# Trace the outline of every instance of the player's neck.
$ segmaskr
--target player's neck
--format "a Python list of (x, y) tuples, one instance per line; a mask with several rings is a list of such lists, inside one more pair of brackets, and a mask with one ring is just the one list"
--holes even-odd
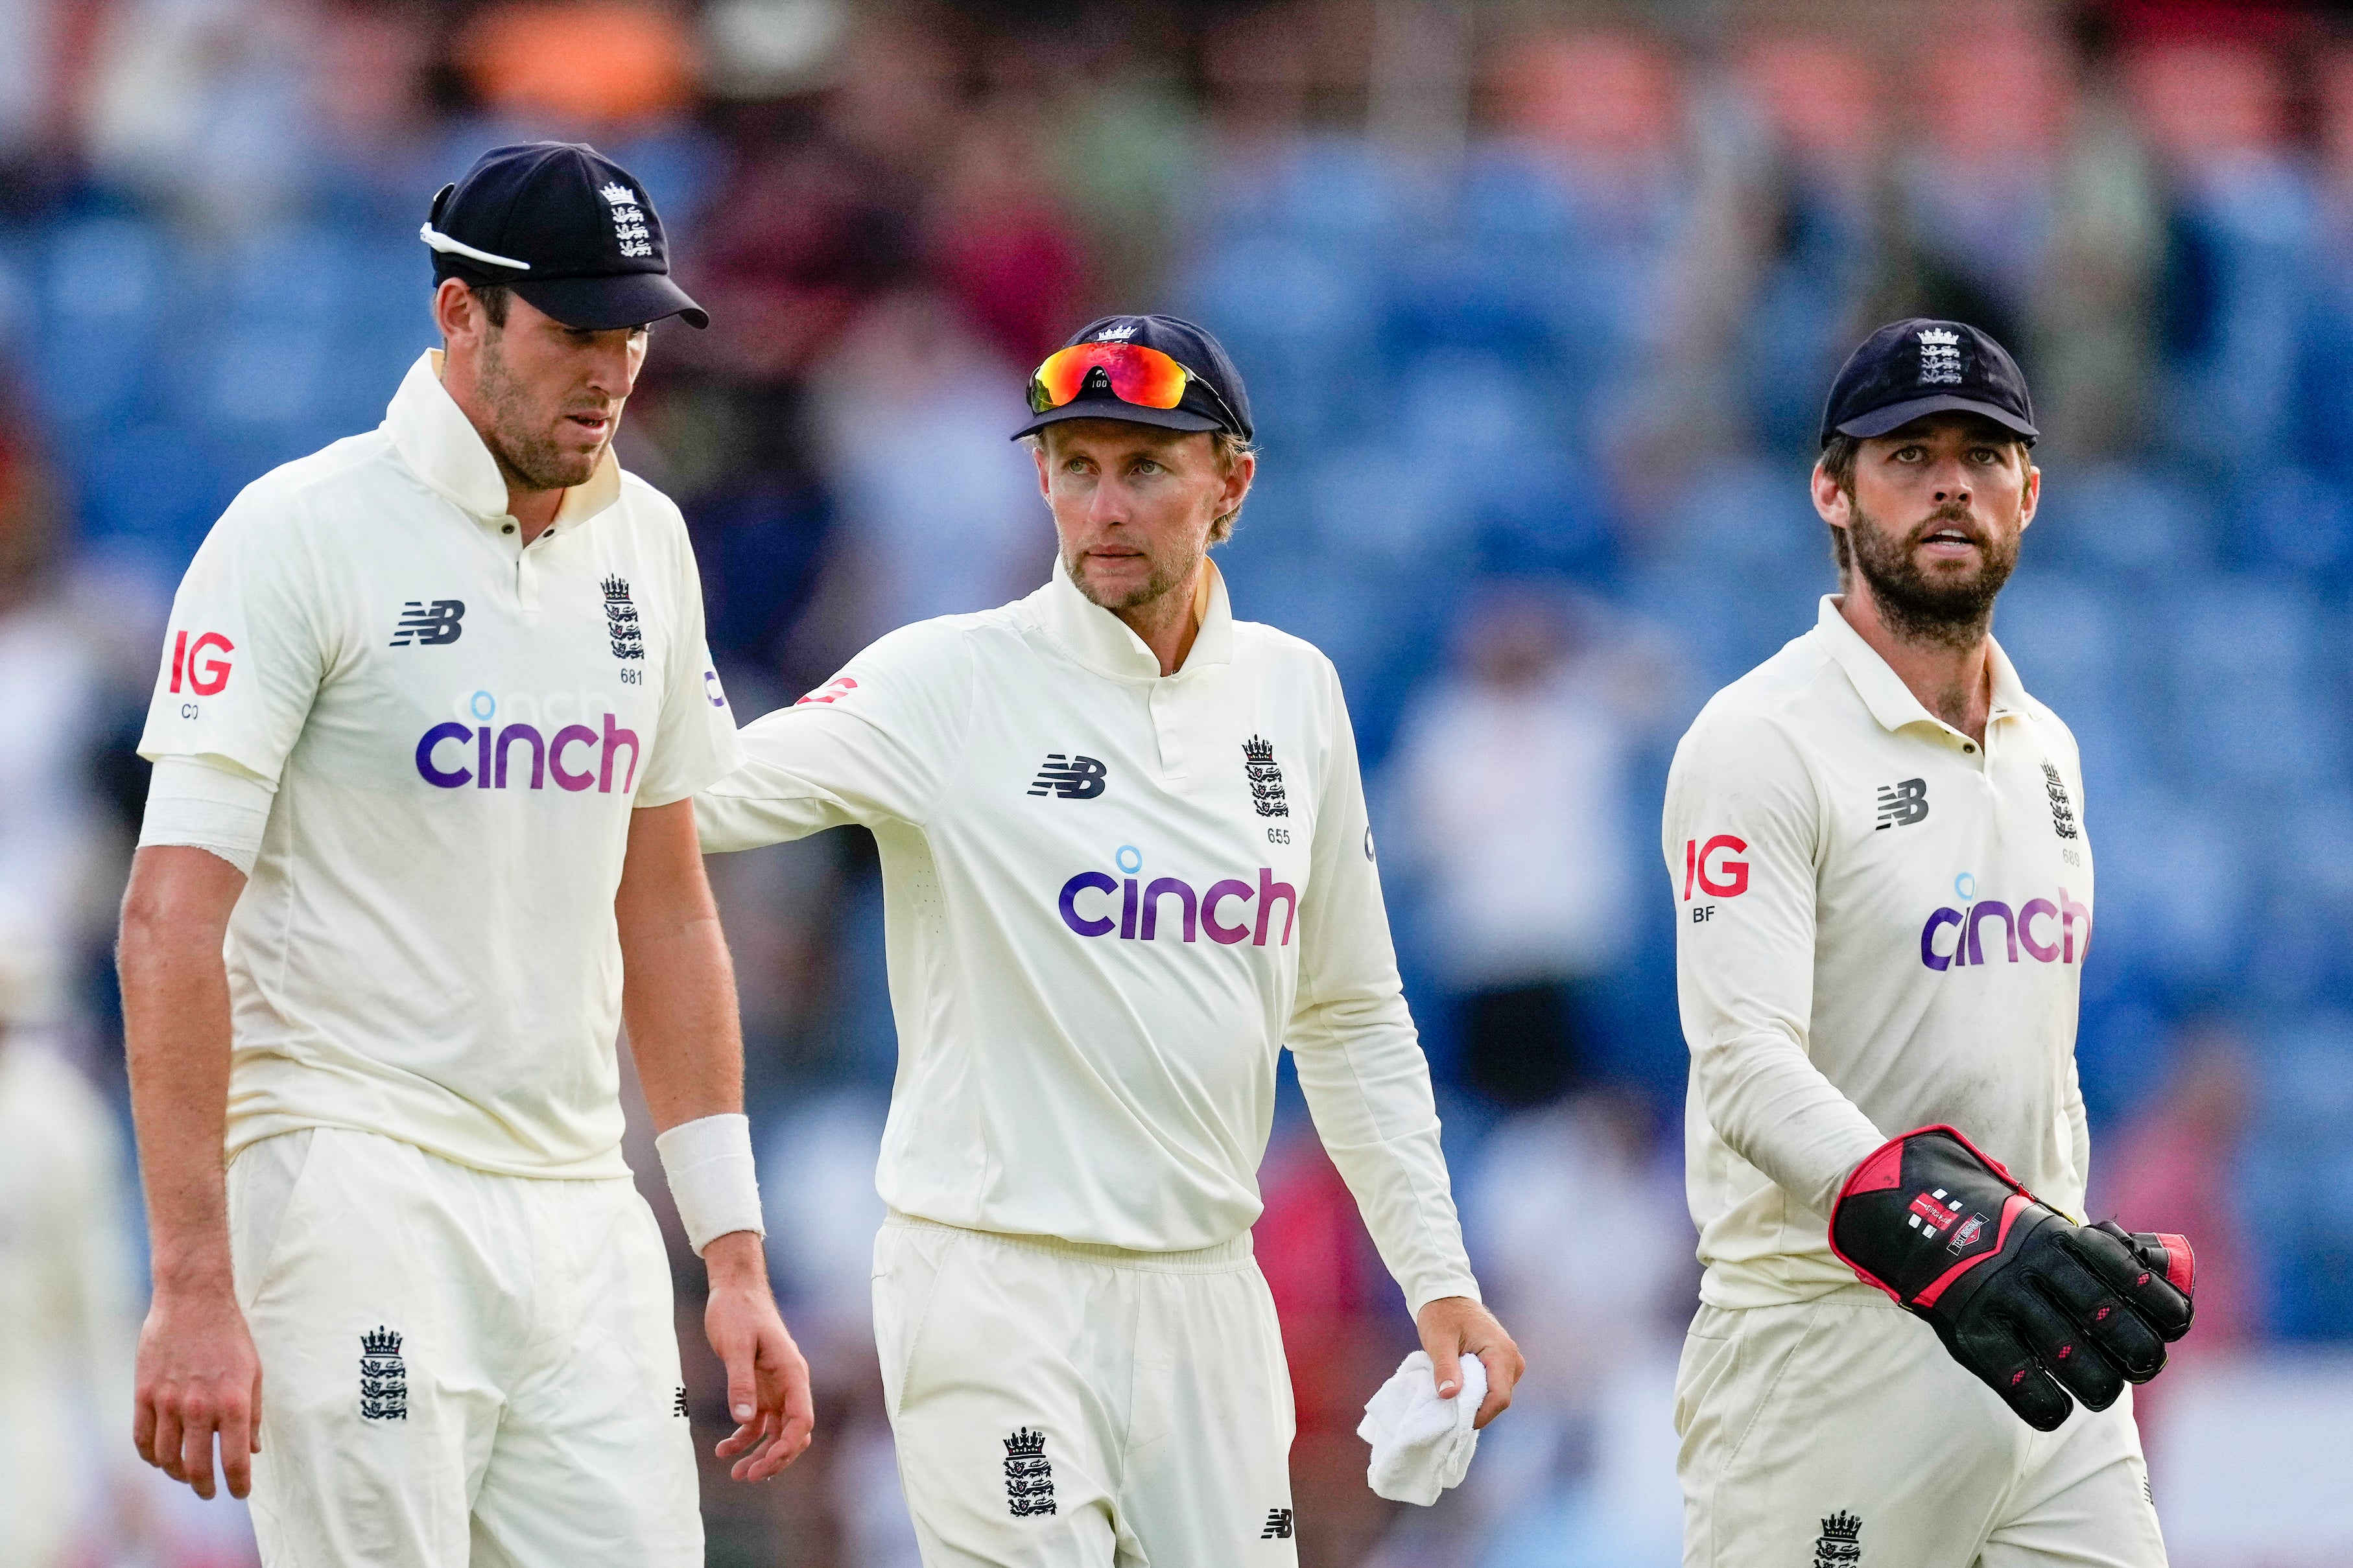
[(525, 488), (518, 484), (517, 478), (501, 459), (500, 466), (507, 480), (508, 510), (517, 522), (522, 542), (527, 545), (554, 522), (566, 491), (563, 489), (539, 489)]
[(1198, 563), (1191, 581), (1144, 604), (1113, 612), (1145, 644), (1159, 662), (1162, 676), (1172, 675), (1183, 667), (1206, 616), (1209, 584), (1208, 558), (1204, 556)]
[(1922, 636), (1891, 625), (1867, 584), (1858, 574), (1851, 579), (1838, 602), (1842, 617), (1883, 659), (1928, 710), (1982, 747), (1991, 704), (1992, 668), (1989, 634), (1981, 628), (1972, 638)]

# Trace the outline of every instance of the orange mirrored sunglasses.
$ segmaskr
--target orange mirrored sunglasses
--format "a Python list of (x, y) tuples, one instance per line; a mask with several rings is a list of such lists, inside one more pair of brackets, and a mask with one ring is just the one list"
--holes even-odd
[(1080, 343), (1056, 352), (1039, 366), (1029, 383), (1029, 403), (1032, 413), (1042, 414), (1068, 405), (1079, 396), (1093, 370), (1102, 369), (1113, 396), (1134, 405), (1161, 409), (1176, 409), (1194, 374), (1162, 351), (1116, 341)]

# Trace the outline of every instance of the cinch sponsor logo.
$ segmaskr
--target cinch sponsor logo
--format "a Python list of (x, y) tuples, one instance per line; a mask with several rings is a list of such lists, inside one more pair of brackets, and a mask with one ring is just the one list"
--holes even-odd
[(618, 788), (628, 795), (642, 749), (637, 733), (616, 723), (613, 712), (602, 714), (602, 731), (575, 722), (546, 735), (530, 722), (512, 722), (498, 728), (447, 721), (426, 731), (417, 746), (414, 759), (420, 776), (438, 788), (455, 789), (470, 784), (482, 789), (543, 788), (550, 780), (563, 791), (612, 793), (618, 757), (625, 749), (629, 759)]
[(2088, 906), (2073, 900), (2065, 888), (2059, 888), (2057, 900), (2037, 897), (2014, 909), (2002, 900), (1974, 900), (1975, 878), (1966, 872), (1956, 878), (1955, 889), (1963, 908), (1939, 907), (1928, 916), (1920, 935), (1920, 960), (1931, 970), (1981, 966), (1988, 962), (1985, 936), (1989, 922), (2000, 933), (1994, 954), (2016, 964), (2022, 953), (2039, 963), (2077, 963), (2088, 950), (2092, 917)]
[(229, 659), (212, 656), (234, 652), (234, 646), (226, 637), (216, 632), (202, 632), (191, 644), (189, 633), (184, 629), (176, 634), (173, 648), (170, 691), (176, 694), (183, 690), (184, 680), (188, 689), (200, 696), (217, 695), (227, 685), (232, 669)]
[(1248, 940), (1259, 947), (1269, 943), (1276, 905), (1283, 910), (1277, 946), (1290, 943), (1297, 908), (1295, 887), (1275, 879), (1271, 868), (1258, 868), (1256, 884), (1237, 879), (1220, 879), (1201, 891), (1179, 878), (1161, 877), (1145, 884), (1139, 878), (1144, 858), (1134, 846), (1121, 846), (1114, 858), (1124, 879), (1095, 870), (1072, 876), (1060, 889), (1058, 907), (1063, 922), (1081, 937), (1098, 938), (1117, 931), (1119, 941), (1158, 940), (1165, 912), (1183, 942), (1191, 943), (1203, 932), (1214, 942), (1229, 945)]

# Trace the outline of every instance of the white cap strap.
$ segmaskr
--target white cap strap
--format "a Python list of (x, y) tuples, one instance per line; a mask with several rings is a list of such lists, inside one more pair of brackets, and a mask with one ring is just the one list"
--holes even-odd
[(429, 222), (420, 226), (420, 238), (430, 247), (438, 252), (459, 255), (480, 262), (523, 270), (530, 270), (530, 263), (491, 254), (467, 245), (439, 232)]

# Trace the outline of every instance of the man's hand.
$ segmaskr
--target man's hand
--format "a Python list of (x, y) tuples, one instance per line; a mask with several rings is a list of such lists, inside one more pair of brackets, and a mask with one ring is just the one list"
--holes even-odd
[(217, 1433), (220, 1467), (232, 1497), (246, 1499), (251, 1490), (251, 1455), (260, 1450), (261, 1367), (227, 1277), (199, 1286), (158, 1285), (141, 1334), (136, 1361), (133, 1441), (141, 1458), (209, 1500), (216, 1495), (213, 1449)]
[(714, 1447), (719, 1458), (736, 1458), (730, 1474), (736, 1480), (759, 1482), (778, 1473), (806, 1451), (813, 1437), (814, 1410), (807, 1365), (779, 1316), (768, 1282), (759, 1235), (743, 1230), (712, 1239), (703, 1253), (711, 1281), (704, 1324), (710, 1343), (727, 1369), (729, 1411), (737, 1429)]
[(1422, 1346), (1430, 1358), (1439, 1396), (1451, 1399), (1461, 1389), (1460, 1359), (1464, 1353), (1479, 1356), (1488, 1373), (1488, 1390), (1472, 1425), (1481, 1429), (1511, 1405), (1513, 1388), (1525, 1369), (1525, 1358), (1508, 1333), (1482, 1304), (1467, 1297), (1447, 1297), (1427, 1302), (1416, 1319)]
[(2052, 1431), (2066, 1420), (2077, 1399), (2096, 1412), (2113, 1405), (2126, 1383), (2147, 1383), (2166, 1364), (2165, 1343), (2179, 1339), (2191, 1325), (2194, 1263), (2188, 1243), (2179, 1236), (2129, 1235), (2112, 1224), (2082, 1226), (2043, 1205), (1951, 1127), (1931, 1126), (1898, 1135), (1865, 1159), (1844, 1184), (1830, 1215), (1831, 1248), (1863, 1279), (1930, 1323), (1950, 1353), (2037, 1430)]

